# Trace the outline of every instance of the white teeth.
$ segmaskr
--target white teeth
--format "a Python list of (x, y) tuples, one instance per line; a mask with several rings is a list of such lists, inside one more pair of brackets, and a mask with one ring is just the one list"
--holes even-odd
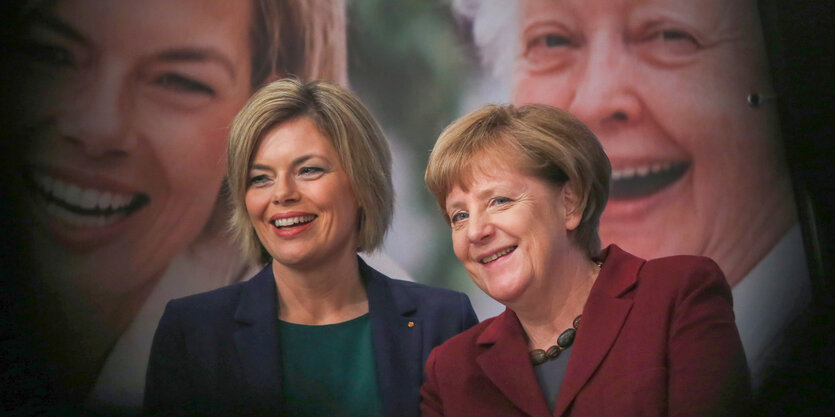
[(113, 198), (112, 194), (108, 192), (103, 192), (105, 193), (102, 193), (98, 196), (97, 205), (98, 208), (106, 208), (110, 206)]
[(312, 221), (316, 217), (313, 215), (308, 215), (304, 216), (301, 216), (289, 218), (276, 219), (273, 224), (277, 227), (284, 227), (291, 226), (296, 224), (305, 223)]
[(44, 192), (54, 198), (61, 201), (65, 204), (83, 209), (100, 209), (117, 210), (126, 208), (133, 199), (133, 196), (128, 194), (120, 194), (89, 188), (82, 188), (77, 185), (67, 183), (59, 179), (48, 176), (42, 173), (35, 173), (33, 177), (38, 187)]
[(98, 195), (102, 194), (94, 190), (90, 189), (85, 189), (81, 195), (81, 207), (88, 209), (92, 209), (96, 208), (98, 200)]
[(611, 176), (612, 180), (630, 179), (636, 177), (645, 177), (653, 173), (653, 174), (668, 170), (672, 168), (672, 163), (668, 162), (656, 163), (649, 165), (644, 165), (636, 167), (622, 169), (617, 171), (613, 171)]
[(513, 251), (516, 247), (517, 246), (513, 246), (504, 249), (489, 256), (480, 260), (481, 264), (486, 264), (495, 260)]
[[(80, 185), (69, 183), (41, 172), (32, 172), (32, 177), (38, 189), (39, 199), (48, 215), (71, 227), (84, 228), (106, 227), (122, 220), (130, 214), (127, 209), (136, 197), (135, 195), (121, 194), (90, 188), (84, 188)], [(81, 210), (89, 210), (93, 212), (82, 213)], [(93, 210), (103, 211), (98, 213)], [(44, 194), (49, 198), (44, 198)]]
[(128, 214), (124, 213), (111, 215), (80, 215), (67, 210), (52, 203), (47, 203), (46, 208), (47, 213), (69, 225), (76, 227), (104, 227), (115, 223), (124, 218)]

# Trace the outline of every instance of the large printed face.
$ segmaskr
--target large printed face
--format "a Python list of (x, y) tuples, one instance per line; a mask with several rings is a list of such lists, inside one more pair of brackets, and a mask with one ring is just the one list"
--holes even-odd
[(277, 263), (295, 269), (305, 269), (322, 265), (327, 262), (355, 256), (357, 247), (358, 205), (352, 190), (350, 180), (342, 165), (338, 154), (329, 141), (309, 118), (304, 117), (282, 123), (267, 133), (255, 153), (249, 174), (245, 203), (252, 224), (260, 241)]
[(755, 1), (689, 0), (521, 0), (519, 14), (519, 53), (514, 69), (513, 101), (518, 104), (539, 102), (570, 110), (596, 133), (612, 163), (613, 177), (610, 200), (601, 220), (600, 233), (603, 243), (617, 243), (643, 258), (684, 253), (713, 257), (725, 271), (732, 285), (739, 281), (786, 232), (794, 220), (791, 190), (780, 147), (774, 102), (768, 102), (760, 109), (749, 108), (746, 98), (750, 92), (771, 93), (767, 65)]
[(37, 225), (34, 245), (43, 265), (56, 267), (46, 273), (82, 286), (113, 294), (133, 290), (161, 273), (173, 257), (199, 236), (213, 211), (225, 170), (225, 142), (230, 122), (250, 94), (249, 2), (228, 2), (217, 0), (165, 0), (133, 1), (61, 0), (35, 17), (24, 49), (30, 68), (26, 113), (32, 147), (25, 174), (30, 180), (32, 213)]

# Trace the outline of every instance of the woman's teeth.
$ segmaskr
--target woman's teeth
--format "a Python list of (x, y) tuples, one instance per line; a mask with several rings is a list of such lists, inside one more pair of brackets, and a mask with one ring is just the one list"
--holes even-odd
[(143, 194), (127, 194), (82, 187), (40, 172), (33, 172), (30, 177), (41, 202), (50, 216), (74, 227), (103, 227), (116, 223), (149, 202), (149, 198)]
[(489, 256), (480, 260), (481, 264), (486, 264), (491, 262), (499, 258), (508, 254), (514, 250), (515, 250), (517, 246), (513, 246), (504, 249)]
[(610, 198), (615, 199), (626, 199), (643, 197), (655, 193), (677, 181), (686, 173), (690, 165), (688, 162), (666, 162), (645, 165), (617, 170), (612, 172), (611, 183)]
[(668, 171), (672, 168), (674, 164), (670, 162), (663, 163), (657, 163), (649, 165), (643, 165), (638, 167), (626, 168), (621, 170), (613, 171), (611, 176), (612, 180), (630, 179), (637, 176), (640, 177), (645, 177), (652, 173), (653, 174), (660, 173), (664, 171)]
[(279, 228), (286, 227), (296, 226), (296, 225), (308, 223), (314, 220), (316, 216), (314, 215), (305, 215), (307, 216), (302, 216), (287, 218), (277, 219), (274, 221), (274, 225)]
[(40, 190), (54, 199), (58, 200), (70, 206), (74, 206), (80, 209), (93, 210), (91, 209), (112, 210), (120, 210), (125, 208), (130, 204), (134, 197), (130, 195), (98, 190), (90, 188), (82, 188), (74, 184), (67, 183), (59, 179), (48, 176), (44, 174), (34, 174), (34, 180)]

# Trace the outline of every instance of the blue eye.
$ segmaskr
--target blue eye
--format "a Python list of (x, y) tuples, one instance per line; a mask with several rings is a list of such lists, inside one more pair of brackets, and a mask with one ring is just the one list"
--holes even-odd
[(685, 32), (677, 30), (663, 30), (658, 33), (659, 38), (664, 41), (687, 41), (696, 42), (694, 38), (689, 34)]
[(505, 204), (511, 202), (511, 199), (510, 199), (506, 197), (496, 197), (491, 200), (490, 204), (493, 205), (500, 205)]
[(21, 47), (20, 51), (29, 61), (51, 67), (55, 68), (68, 67), (74, 67), (75, 61), (70, 51), (63, 47), (46, 43), (38, 42), (29, 42)]
[(553, 34), (549, 34), (544, 36), (542, 40), (547, 47), (553, 47), (566, 46), (571, 44), (570, 39), (564, 36)]
[(269, 177), (266, 175), (261, 174), (263, 175), (258, 175), (254, 176), (249, 179), (248, 184), (250, 186), (255, 186), (264, 184), (269, 181)]
[(451, 223), (454, 224), (466, 219), (469, 217), (468, 213), (461, 211), (453, 214), (450, 219)]
[(174, 73), (169, 73), (159, 76), (155, 81), (156, 84), (164, 88), (191, 93), (203, 94), (213, 96), (216, 94), (215, 90), (206, 84), (188, 77)]
[(299, 172), (300, 175), (307, 176), (314, 176), (324, 172), (324, 169), (319, 167), (311, 166), (305, 166), (307, 167), (302, 167)]

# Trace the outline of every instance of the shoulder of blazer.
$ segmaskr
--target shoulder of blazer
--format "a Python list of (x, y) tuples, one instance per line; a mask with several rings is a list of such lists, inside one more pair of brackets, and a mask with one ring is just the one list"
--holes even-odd
[(714, 279), (718, 276), (724, 278), (717, 264), (709, 258), (690, 255), (679, 255), (647, 260), (635, 256), (612, 244), (602, 252), (603, 267), (593, 290), (594, 294), (605, 293), (612, 297), (618, 298), (635, 291), (648, 291), (659, 294), (665, 290), (674, 290), (694, 280), (705, 279)]
[(709, 286), (716, 286), (726, 297), (730, 298), (730, 288), (721, 269), (712, 259), (700, 256), (684, 255), (679, 255), (648, 260), (641, 270), (640, 279), (643, 286), (654, 292), (666, 291), (680, 296), (682, 292), (687, 293), (696, 288), (703, 288)]
[(461, 308), (470, 308), (469, 300), (466, 295), (460, 292), (434, 287), (418, 283), (394, 279), (387, 276), (372, 268), (360, 259), (360, 268), (368, 282), (368, 290), (369, 302), (373, 303), (378, 302), (373, 298), (383, 295), (389, 296), (395, 308), (401, 315), (420, 314), (429, 314), (435, 312), (439, 314), (451, 313), (454, 308), (456, 314), (460, 314)]
[(172, 300), (168, 304), (167, 309), (175, 310), (181, 318), (187, 320), (191, 319), (204, 322), (211, 318), (225, 316), (237, 320), (247, 321), (253, 316), (257, 316), (260, 310), (267, 308), (274, 312), (274, 304), (267, 307), (263, 304), (270, 304), (269, 297), (275, 297), (275, 285), (271, 267), (268, 265), (247, 281), (237, 283), (217, 289)]

